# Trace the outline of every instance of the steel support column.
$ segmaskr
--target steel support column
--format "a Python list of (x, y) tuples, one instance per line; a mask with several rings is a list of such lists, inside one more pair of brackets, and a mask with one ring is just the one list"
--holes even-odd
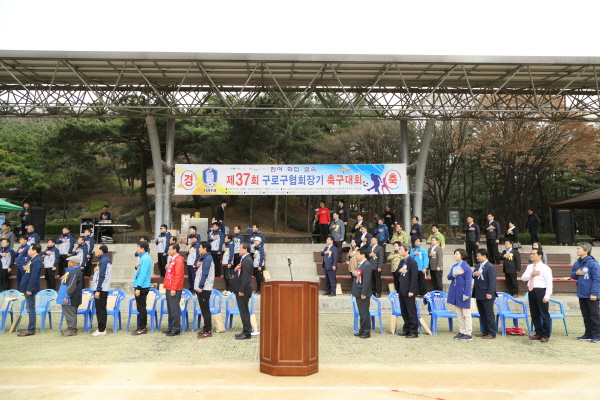
[(414, 216), (418, 217), (421, 224), (423, 223), (422, 213), (424, 185), (428, 154), (433, 134), (434, 126), (434, 121), (429, 119), (426, 123), (422, 138), (421, 139), (420, 147), (417, 164), (415, 179), (414, 206)]
[[(172, 206), (173, 184), (173, 176), (172, 171), (164, 176), (165, 187), (164, 191), (165, 195), (164, 208), (164, 223), (172, 230)], [(174, 156), (175, 134), (175, 119), (168, 119), (167, 122), (166, 147), (165, 161), (168, 167), (173, 168)]]
[(164, 210), (163, 178), (162, 163), (159, 138), (156, 124), (154, 118), (151, 116), (147, 116), (146, 121), (151, 150), (153, 164), (155, 191), (155, 224), (154, 233), (155, 237), (160, 234), (160, 227), (163, 223), (164, 217), (163, 209)]
[[(411, 209), (410, 200), (410, 182), (409, 173), (407, 168), (407, 194), (402, 194), (402, 219), (403, 229), (408, 232), (410, 232)], [(408, 124), (407, 120), (400, 120), (400, 136), (401, 158), (401, 162), (408, 166), (409, 158)]]

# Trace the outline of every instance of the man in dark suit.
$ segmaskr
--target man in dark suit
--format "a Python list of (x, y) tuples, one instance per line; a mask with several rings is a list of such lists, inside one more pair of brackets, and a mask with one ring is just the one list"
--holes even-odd
[[(361, 237), (363, 233), (362, 233), (360, 228), (367, 225), (362, 214), (358, 214), (357, 217), (357, 222), (351, 230), (351, 234), (353, 232), (356, 243), (360, 248), (361, 242)], [(368, 228), (367, 226), (367, 230), (368, 232)]]
[(470, 216), (466, 218), (467, 224), (462, 230), (463, 233), (465, 233), (465, 242), (467, 254), (467, 260), (468, 264), (472, 267), (474, 263), (475, 254), (478, 248), (481, 234), (479, 226), (475, 222), (474, 224), (473, 218)]
[(500, 254), (498, 250), (498, 245), (500, 242), (501, 232), (501, 228), (499, 223), (494, 220), (494, 216), (491, 214), (487, 214), (487, 221), (484, 227), (484, 229), (486, 236), (486, 245), (489, 255), (489, 260), (492, 264), (496, 264), (500, 263), (501, 259)]
[(509, 240), (505, 240), (505, 249), (501, 256), (506, 281), (508, 294), (514, 297), (518, 297), (518, 291), (517, 272), (521, 272), (521, 262), (519, 250), (513, 248), (513, 243)]
[(473, 289), (473, 296), (476, 300), (478, 310), (480, 315), (480, 319), (483, 326), (483, 332), (475, 336), (485, 339), (495, 339), (496, 335), (496, 331), (495, 318), (493, 308), (496, 295), (496, 267), (488, 261), (488, 253), (486, 249), (478, 249), (476, 253), (477, 261), (480, 263), (476, 265), (473, 275), (474, 282)]
[(531, 243), (539, 242), (538, 233), (541, 223), (539, 216), (535, 214), (533, 210), (529, 209), (528, 212), (528, 219), (526, 225), (526, 229), (529, 229)]
[(429, 264), (429, 269), (432, 282), (433, 286), (433, 290), (443, 291), (443, 285), (442, 281), (443, 271), (443, 251), (440, 245), (438, 237), (431, 237), (431, 246), (428, 250)]
[(22, 337), (31, 336), (35, 334), (36, 326), (36, 296), (40, 289), (40, 279), (43, 262), (40, 256), (41, 250), (41, 245), (33, 243), (28, 250), (28, 255), (30, 258), (30, 262), (23, 267), (23, 273), (19, 285), (19, 291), (25, 295), (26, 306), (29, 317), (29, 322), (27, 330), (19, 332), (17, 336)]
[(367, 228), (368, 230), (366, 223), (365, 225), (361, 225), (360, 230), (360, 235), (357, 244), (359, 247), (363, 247), (363, 246), (367, 247), (370, 245), (372, 236), (368, 233)]
[(224, 222), (225, 212), (225, 207), (227, 206), (227, 202), (226, 201), (222, 201), (221, 205), (217, 207), (215, 213), (215, 217), (217, 221), (219, 224), (220, 231), (224, 234), (225, 234), (225, 226)]
[(377, 237), (372, 237), (370, 245), (368, 246), (370, 262), (372, 270), (372, 280), (371, 284), (372, 288), (372, 294), (379, 298), (381, 297), (382, 286), (381, 277), (381, 273), (383, 265), (383, 261), (385, 254), (383, 247), (379, 246)]
[(360, 317), (359, 331), (354, 335), (363, 338), (370, 338), (371, 321), (369, 309), (371, 290), (371, 279), (372, 275), (370, 262), (366, 260), (370, 250), (366, 247), (362, 247), (356, 256), (358, 264), (357, 268), (353, 273), (352, 294), (355, 298)]
[(411, 239), (411, 244), (414, 248), (414, 243), (417, 238), (422, 239), (423, 237), (423, 231), (422, 227), (419, 223), (419, 219), (417, 216), (413, 216), (415, 217), (412, 217), (411, 224), (412, 224), (410, 237)]
[(418, 322), (415, 299), (418, 294), (418, 266), (416, 262), (410, 255), (410, 246), (407, 244), (400, 244), (399, 253), (403, 258), (400, 262), (398, 270), (395, 273), (398, 284), (398, 292), (401, 311), (404, 322), (402, 331), (397, 334), (409, 338), (418, 338)]
[(240, 263), (235, 267), (232, 285), (232, 289), (235, 294), (238, 307), (243, 326), (243, 331), (235, 336), (236, 340), (250, 339), (252, 330), (250, 321), (249, 306), (249, 300), (252, 294), (252, 287), (251, 282), (253, 270), (253, 260), (250, 254), (250, 244), (245, 242), (240, 245)]
[(338, 251), (336, 247), (333, 243), (333, 238), (331, 235), (327, 237), (326, 242), (327, 246), (325, 248), (321, 253), (323, 257), (323, 266), (325, 274), (326, 288), (325, 295), (329, 295), (331, 297), (336, 296), (336, 275), (337, 263)]

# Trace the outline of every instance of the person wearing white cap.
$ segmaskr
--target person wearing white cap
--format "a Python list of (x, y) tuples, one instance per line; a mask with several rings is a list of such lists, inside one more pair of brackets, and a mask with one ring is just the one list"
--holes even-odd
[(264, 281), (263, 273), (264, 267), (264, 249), (262, 243), (262, 239), (257, 236), (254, 239), (253, 249), (254, 261), (253, 275), (256, 279), (256, 286), (257, 284), (256, 294), (260, 294), (261, 283)]

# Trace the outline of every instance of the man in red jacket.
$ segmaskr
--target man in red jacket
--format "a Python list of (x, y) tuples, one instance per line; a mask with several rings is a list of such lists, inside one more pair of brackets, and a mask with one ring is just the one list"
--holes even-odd
[(180, 303), (184, 280), (184, 259), (179, 253), (180, 248), (178, 244), (171, 244), (168, 249), (170, 260), (167, 266), (164, 282), (165, 293), (168, 310), (168, 329), (162, 332), (169, 336), (175, 336), (181, 334), (181, 314)]
[(319, 209), (317, 209), (315, 215), (318, 219), (318, 223), (320, 236), (320, 242), (325, 244), (326, 239), (329, 234), (329, 226), (331, 222), (331, 218), (329, 209), (325, 207), (325, 201), (320, 201), (319, 205)]

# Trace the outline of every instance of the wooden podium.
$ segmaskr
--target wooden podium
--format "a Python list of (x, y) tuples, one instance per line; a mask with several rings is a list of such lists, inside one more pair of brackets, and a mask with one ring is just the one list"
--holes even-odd
[(260, 328), (260, 372), (275, 376), (306, 376), (318, 372), (318, 283), (298, 281), (274, 281), (263, 283), (261, 287)]

